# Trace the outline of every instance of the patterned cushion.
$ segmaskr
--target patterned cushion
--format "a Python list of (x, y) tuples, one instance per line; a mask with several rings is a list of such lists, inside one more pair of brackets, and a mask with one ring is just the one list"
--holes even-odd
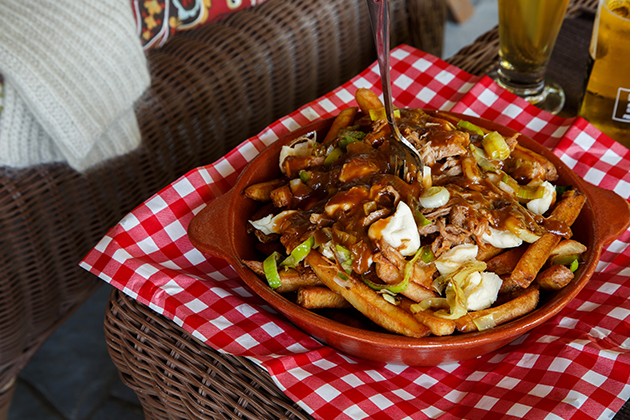
[(208, 23), (215, 22), (236, 11), (251, 7), (261, 3), (266, 0), (131, 0), (137, 24), (137, 30), (144, 49), (147, 50), (164, 45), (167, 39), (179, 31), (188, 30)]

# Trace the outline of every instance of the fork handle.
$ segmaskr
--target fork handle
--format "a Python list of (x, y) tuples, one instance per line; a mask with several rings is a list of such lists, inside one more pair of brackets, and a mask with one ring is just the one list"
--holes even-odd
[(395, 122), (394, 110), (391, 89), (390, 64), (390, 38), (389, 15), (389, 9), (388, 0), (366, 0), (367, 2), (374, 40), (376, 47), (383, 94), (383, 100), (388, 124), (394, 136), (402, 141), (413, 150), (413, 146), (401, 134)]
[(390, 58), (389, 13), (388, 0), (366, 0), (367, 2), (374, 40), (377, 51), (377, 56), (383, 93), (383, 99), (385, 107), (387, 120), (391, 124), (394, 120), (393, 105), (391, 91), (390, 66)]

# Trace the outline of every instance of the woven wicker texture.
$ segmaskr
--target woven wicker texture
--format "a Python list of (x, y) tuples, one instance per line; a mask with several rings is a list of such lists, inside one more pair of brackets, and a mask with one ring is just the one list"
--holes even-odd
[[(266, 372), (244, 358), (222, 354), (201, 343), (171, 321), (115, 289), (111, 294), (105, 321), (105, 331), (111, 357), (118, 368), (123, 382), (136, 391), (142, 403), (147, 419), (253, 419), (310, 419), (310, 417), (279, 391)], [(498, 59), (498, 44), (495, 31), (491, 31), (454, 56), (450, 61), (469, 72), (479, 74), (496, 63)], [(573, 2), (571, 8), (572, 15), (584, 9), (592, 14), (596, 1)], [(628, 418), (629, 404), (618, 413), (616, 419)], [(573, 30), (584, 30), (579, 27), (570, 27), (561, 35), (570, 38)]]
[(447, 13), (447, 3), (443, 0), (416, 0), (409, 1), (407, 6), (409, 17), (410, 27), (418, 29), (412, 31), (410, 45), (438, 57), (442, 56), (444, 37), (444, 29)]
[[(163, 49), (150, 51), (152, 85), (136, 108), (143, 137), (143, 148), (129, 155), (106, 163), (86, 174), (79, 174), (64, 164), (48, 164), (21, 170), (0, 168), (0, 341), (0, 390), (14, 378), (46, 339), (100, 284), (95, 277), (78, 267), (78, 262), (116, 222), (151, 195), (192, 168), (212, 162), (277, 119), (345, 82), (376, 59), (364, 0), (334, 0), (322, 1), (300, 0), (270, 0), (259, 6), (233, 14), (223, 21), (174, 36)], [(426, 0), (393, 0), (391, 4), (392, 45), (410, 43), (413, 32), (407, 12), (407, 2), (420, 4)], [(0, 393), (0, 414), (6, 409), (12, 392)]]
[(254, 420), (273, 419), (312, 419), (279, 390), (265, 371), (245, 358), (221, 354), (204, 345), (186, 333), (172, 322), (116, 290), (112, 293), (106, 313), (105, 326), (111, 356), (117, 366), (126, 366), (119, 371), (123, 382), (135, 390), (143, 406), (146, 419), (237, 418)]

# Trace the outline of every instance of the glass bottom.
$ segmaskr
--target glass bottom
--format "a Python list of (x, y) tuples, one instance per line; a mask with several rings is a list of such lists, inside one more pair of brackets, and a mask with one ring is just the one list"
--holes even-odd
[(554, 81), (549, 79), (544, 80), (542, 89), (538, 90), (534, 90), (529, 87), (525, 88), (520, 88), (514, 85), (510, 84), (504, 82), (496, 71), (488, 74), (498, 85), (524, 99), (533, 105), (554, 115), (558, 114), (564, 106), (566, 101), (566, 96), (561, 86)]

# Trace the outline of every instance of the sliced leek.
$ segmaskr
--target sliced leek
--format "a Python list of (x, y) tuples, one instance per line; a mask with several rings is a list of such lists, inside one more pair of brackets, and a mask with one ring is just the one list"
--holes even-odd
[(470, 143), (469, 147), (475, 160), (480, 168), (486, 172), (497, 172), (497, 168), (487, 157), (484, 151)]
[(450, 194), (448, 190), (444, 187), (440, 186), (433, 186), (424, 190), (418, 199), (420, 205), (425, 208), (437, 208), (443, 206), (447, 204), (450, 198)]
[(297, 264), (301, 262), (309, 253), (313, 246), (314, 242), (314, 236), (310, 236), (309, 238), (293, 249), (291, 253), (280, 265), (286, 267), (295, 268)]
[(448, 303), (446, 298), (442, 297), (435, 297), (433, 298), (429, 298), (425, 299), (418, 303), (410, 305), (410, 310), (415, 313), (429, 309), (448, 309), (449, 307)]
[[(373, 121), (377, 121), (382, 119), (386, 119), (386, 113), (385, 108), (381, 108), (377, 109), (370, 109), (369, 111), (370, 119)], [(396, 109), (394, 111), (394, 115), (396, 118), (400, 118), (400, 110)]]
[(473, 322), (479, 331), (482, 331), (493, 328), (497, 325), (493, 315), (492, 313), (479, 317), (473, 319)]
[(445, 319), (452, 319), (450, 320), (458, 319), (467, 314), (467, 300), (463, 289), (455, 282), (451, 281), (447, 286), (445, 292), (446, 299), (449, 305), (449, 311), (442, 309), (435, 312), (435, 316)]
[(484, 136), (484, 132), (481, 128), (474, 124), (468, 121), (463, 120), (459, 120), (456, 127), (460, 128), (473, 132), (482, 136)]
[(488, 157), (493, 160), (503, 160), (507, 159), (510, 155), (510, 149), (505, 140), (503, 136), (499, 132), (494, 131), (485, 135), (482, 140), (482, 145)]
[(277, 263), (279, 258), (281, 258), (281, 254), (275, 251), (263, 261), (263, 268), (265, 275), (267, 281), (270, 287), (274, 289), (279, 287), (281, 284), (281, 280), (278, 272)]

